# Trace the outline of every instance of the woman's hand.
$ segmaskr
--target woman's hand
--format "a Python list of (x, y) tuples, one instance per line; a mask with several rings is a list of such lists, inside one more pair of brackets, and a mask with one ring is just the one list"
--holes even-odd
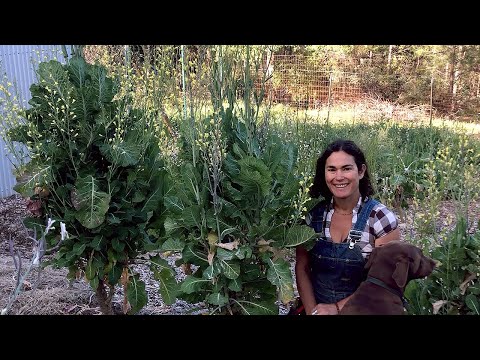
[(335, 303), (329, 304), (323, 304), (321, 303), (316, 305), (311, 314), (312, 315), (336, 315), (338, 314), (337, 307)]

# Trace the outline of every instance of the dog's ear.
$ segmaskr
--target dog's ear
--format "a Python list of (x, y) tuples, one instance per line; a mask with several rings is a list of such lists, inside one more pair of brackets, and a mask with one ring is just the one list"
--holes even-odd
[(374, 248), (372, 252), (370, 254), (367, 263), (365, 264), (364, 269), (369, 269), (373, 262), (374, 262), (374, 258), (378, 250), (377, 248)]
[(396, 283), (398, 287), (403, 288), (405, 287), (408, 279), (408, 275), (410, 262), (406, 259), (402, 259), (396, 263), (396, 267), (392, 275), (392, 277)]

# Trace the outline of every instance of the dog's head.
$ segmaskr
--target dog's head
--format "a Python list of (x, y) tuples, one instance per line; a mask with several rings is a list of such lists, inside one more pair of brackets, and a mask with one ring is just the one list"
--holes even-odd
[(403, 290), (410, 280), (426, 277), (432, 272), (436, 264), (434, 260), (424, 255), (421, 249), (413, 245), (406, 242), (396, 240), (388, 242), (384, 245), (375, 248), (372, 252), (365, 266), (368, 271), (368, 274), (382, 280), (389, 285), (394, 285)]

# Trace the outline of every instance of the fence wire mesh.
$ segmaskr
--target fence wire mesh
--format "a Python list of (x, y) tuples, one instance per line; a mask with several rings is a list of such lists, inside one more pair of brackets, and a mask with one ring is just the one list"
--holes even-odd
[[(410, 120), (422, 117), (442, 116), (470, 121), (478, 121), (480, 105), (480, 72), (468, 72), (457, 74), (453, 86), (448, 72), (436, 70), (429, 74), (419, 74), (414, 71), (381, 72), (377, 59), (350, 59), (347, 65), (333, 68), (324, 61), (313, 56), (297, 55), (275, 55), (270, 58), (265, 57), (257, 70), (252, 67), (250, 77), (258, 94), (263, 87), (265, 100), (275, 104), (281, 104), (303, 109), (322, 109), (343, 106), (347, 104), (356, 106), (361, 113), (360, 107), (366, 105), (370, 109), (375, 101), (381, 103), (384, 115), (400, 120)], [(205, 99), (209, 98), (209, 80), (212, 74), (208, 73), (211, 62), (215, 60), (206, 46), (185, 46), (184, 76), (188, 79), (185, 90), (182, 86), (182, 60), (179, 46), (164, 46), (142, 45), (129, 46), (119, 45), (86, 46), (85, 51), (85, 58), (91, 62), (100, 61), (106, 64), (123, 64), (139, 69), (148, 62), (155, 73), (159, 65), (169, 67), (169, 80), (173, 83), (168, 85), (169, 99), (182, 98), (184, 90), (194, 97)], [(236, 95), (239, 100), (244, 96), (243, 87), (239, 85)], [(236, 76), (239, 83), (243, 80), (242, 72), (237, 70)]]

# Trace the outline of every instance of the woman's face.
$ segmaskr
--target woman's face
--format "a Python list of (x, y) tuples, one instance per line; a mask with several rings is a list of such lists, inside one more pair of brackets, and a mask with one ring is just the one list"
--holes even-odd
[(365, 171), (367, 165), (363, 164), (361, 169), (358, 169), (353, 156), (350, 155), (343, 151), (338, 151), (333, 153), (326, 159), (325, 170), (325, 179), (328, 187), (335, 198), (346, 199), (350, 197), (356, 197), (360, 196), (359, 185), (359, 181), (363, 178)]

